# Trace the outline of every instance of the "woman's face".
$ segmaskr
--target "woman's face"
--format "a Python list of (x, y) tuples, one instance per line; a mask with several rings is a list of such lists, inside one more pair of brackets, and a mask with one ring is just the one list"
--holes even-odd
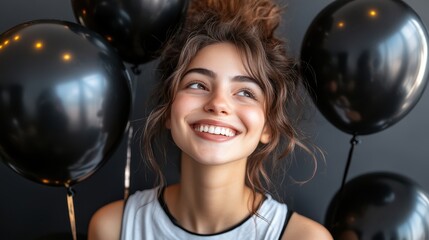
[(237, 161), (246, 161), (248, 156), (255, 150), (259, 142), (268, 143), (271, 134), (266, 126), (265, 105), (265, 99), (263, 91), (254, 79), (247, 72), (240, 53), (234, 45), (229, 43), (218, 43), (207, 46), (200, 50), (192, 60), (179, 84), (178, 91), (171, 107), (170, 117), (167, 122), (167, 127), (171, 129), (171, 134), (176, 144), (182, 151), (184, 156), (205, 165), (217, 165)]

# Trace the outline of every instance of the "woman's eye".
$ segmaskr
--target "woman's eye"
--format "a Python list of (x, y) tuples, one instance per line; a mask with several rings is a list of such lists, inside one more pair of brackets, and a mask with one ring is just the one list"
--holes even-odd
[(194, 89), (200, 89), (205, 90), (207, 89), (204, 84), (198, 82), (194, 82), (189, 84), (188, 83), (187, 88)]
[(256, 100), (256, 96), (255, 95), (251, 90), (247, 89), (242, 89), (244, 90), (240, 90), (237, 94), (239, 96), (241, 96), (251, 98)]

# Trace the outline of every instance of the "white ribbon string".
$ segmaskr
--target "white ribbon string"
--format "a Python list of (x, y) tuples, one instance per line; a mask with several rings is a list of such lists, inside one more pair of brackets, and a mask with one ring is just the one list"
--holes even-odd
[(133, 129), (132, 125), (130, 125), (128, 135), (127, 149), (126, 162), (125, 170), (124, 175), (124, 200), (126, 201), (129, 195), (130, 181), (130, 174), (131, 156), (131, 142), (133, 133)]
[(75, 215), (74, 207), (73, 198), (74, 193), (72, 188), (68, 186), (67, 191), (67, 200), (69, 216), (70, 223), (73, 240), (77, 240), (76, 222)]

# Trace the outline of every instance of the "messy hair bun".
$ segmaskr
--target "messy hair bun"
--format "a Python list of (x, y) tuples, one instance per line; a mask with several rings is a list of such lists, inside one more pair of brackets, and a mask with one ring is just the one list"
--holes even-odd
[(208, 17), (215, 16), (222, 22), (228, 22), (232, 20), (239, 21), (243, 28), (252, 28), (257, 27), (261, 37), (265, 39), (272, 38), (275, 30), (278, 26), (280, 21), (280, 8), (270, 0), (195, 0), (191, 2), (188, 12), (187, 24), (193, 26), (203, 24)]

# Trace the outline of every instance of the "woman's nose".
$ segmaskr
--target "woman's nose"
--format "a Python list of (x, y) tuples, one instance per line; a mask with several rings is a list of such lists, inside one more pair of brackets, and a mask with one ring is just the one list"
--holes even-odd
[(219, 90), (215, 90), (210, 96), (207, 102), (204, 107), (204, 110), (211, 113), (217, 114), (226, 115), (230, 114), (231, 110), (231, 105), (229, 97), (226, 93)]

